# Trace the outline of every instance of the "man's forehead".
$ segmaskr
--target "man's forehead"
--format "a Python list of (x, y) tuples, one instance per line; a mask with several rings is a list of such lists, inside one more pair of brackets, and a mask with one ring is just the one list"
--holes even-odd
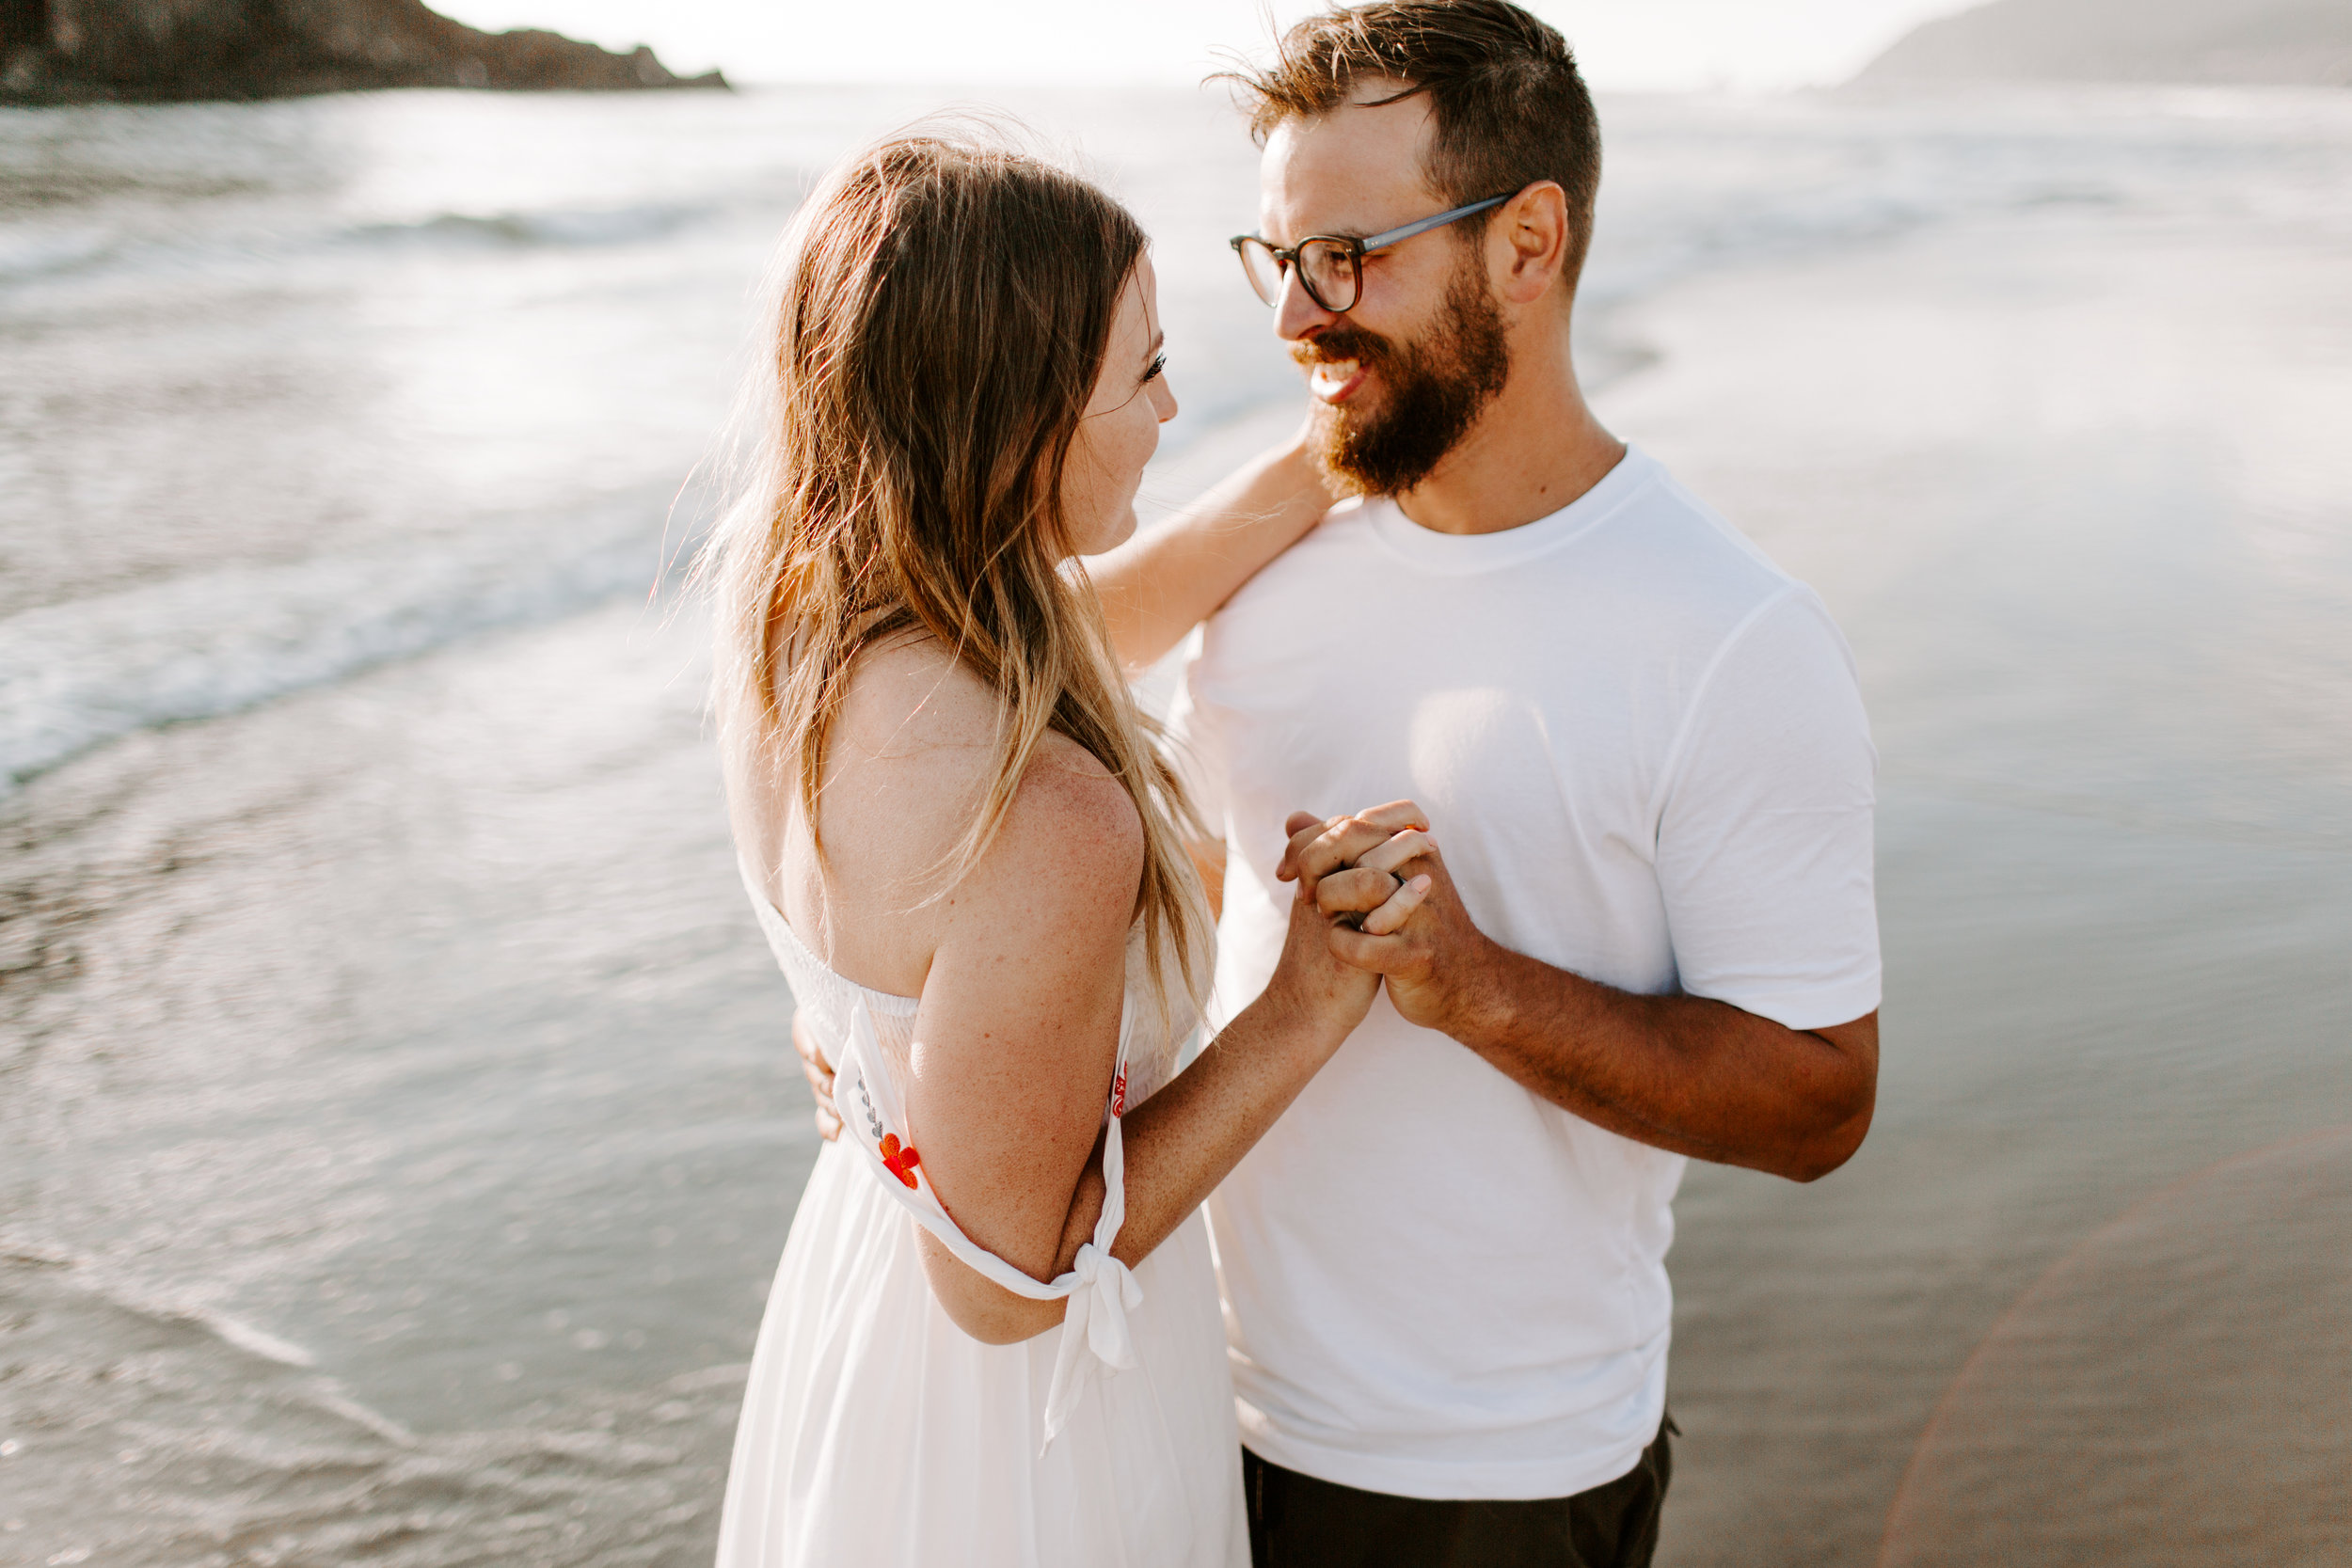
[(1263, 228), (1267, 236), (1286, 243), (1309, 232), (1368, 232), (1422, 215), (1433, 195), (1422, 173), (1431, 118), (1427, 96), (1417, 94), (1379, 103), (1403, 89), (1403, 84), (1375, 81), (1358, 84), (1349, 103), (1323, 116), (1284, 120), (1269, 135), (1261, 163), (1261, 216), (1263, 223), (1298, 232), (1277, 234), (1274, 228)]

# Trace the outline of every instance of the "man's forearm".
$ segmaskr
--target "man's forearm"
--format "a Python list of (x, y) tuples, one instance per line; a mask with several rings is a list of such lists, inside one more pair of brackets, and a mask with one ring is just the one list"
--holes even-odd
[(1631, 994), (1490, 944), (1448, 1000), (1445, 1032), (1533, 1092), (1611, 1132), (1671, 1151), (1808, 1181), (1839, 1166), (1862, 1142), (1874, 1103), (1877, 1048), (1876, 1015), (1818, 1031), (1795, 1031), (1724, 1003), (1686, 996)]
[(1115, 649), (1124, 668), (1136, 673), (1157, 661), (1261, 569), (1311, 528), (1332, 502), (1301, 442), (1254, 460), (1172, 519), (1100, 556), (1088, 558), (1084, 565), (1101, 598)]

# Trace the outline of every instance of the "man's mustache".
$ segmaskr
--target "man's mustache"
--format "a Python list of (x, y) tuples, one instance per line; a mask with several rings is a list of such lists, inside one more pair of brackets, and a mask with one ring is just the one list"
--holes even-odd
[(1304, 370), (1318, 363), (1351, 360), (1367, 365), (1382, 362), (1392, 354), (1392, 346), (1387, 339), (1363, 329), (1352, 327), (1334, 327), (1327, 330), (1311, 339), (1293, 344), (1290, 351), (1295, 362)]

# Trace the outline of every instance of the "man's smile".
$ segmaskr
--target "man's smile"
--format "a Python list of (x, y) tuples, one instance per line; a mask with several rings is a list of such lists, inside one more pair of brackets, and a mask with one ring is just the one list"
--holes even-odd
[(1368, 374), (1359, 359), (1316, 360), (1310, 371), (1309, 385), (1311, 394), (1327, 404), (1339, 404), (1355, 392)]

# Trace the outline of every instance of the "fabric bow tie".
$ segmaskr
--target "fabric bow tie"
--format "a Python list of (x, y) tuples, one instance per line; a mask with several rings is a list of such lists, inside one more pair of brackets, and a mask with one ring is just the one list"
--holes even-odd
[(1136, 1363), (1127, 1313), (1141, 1304), (1144, 1295), (1131, 1270), (1111, 1253), (1090, 1242), (1079, 1247), (1072, 1271), (1055, 1283), (1071, 1287), (1044, 1420), (1044, 1447), (1050, 1447), (1086, 1384), (1103, 1368), (1122, 1371)]

